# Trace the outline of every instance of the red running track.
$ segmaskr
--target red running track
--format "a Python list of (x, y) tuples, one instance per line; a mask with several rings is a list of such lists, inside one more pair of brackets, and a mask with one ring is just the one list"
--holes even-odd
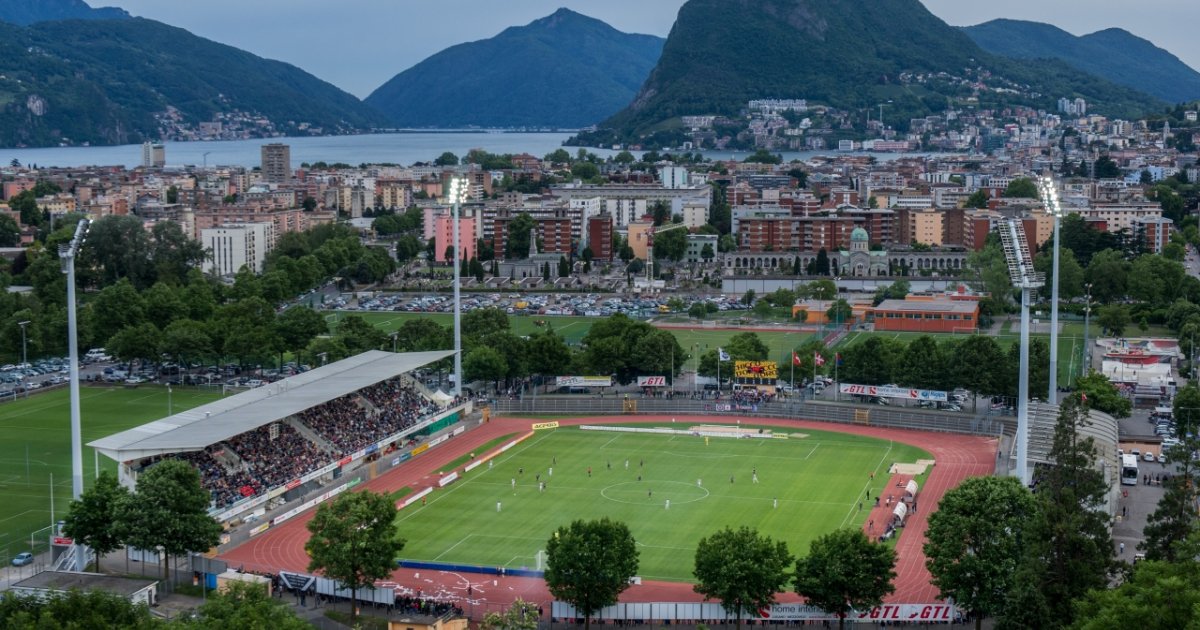
[[(898, 542), (895, 593), (886, 601), (896, 603), (938, 603), (937, 589), (931, 585), (922, 549), (931, 509), (938, 504), (944, 493), (969, 477), (989, 475), (994, 471), (997, 442), (994, 438), (855, 425), (843, 425), (808, 421), (729, 416), (679, 417), (675, 419), (703, 423), (734, 423), (741, 419), (754, 424), (831, 431), (868, 436), (913, 445), (930, 452), (936, 462), (919, 494), (919, 512), (910, 516)], [(506, 605), (517, 597), (549, 607), (552, 598), (542, 580), (534, 578), (501, 577), (428, 570), (398, 569), (387, 584), (395, 586), (402, 593), (458, 601), (465, 611)], [(437, 482), (436, 472), (455, 459), (502, 435), (528, 431), (531, 420), (514, 418), (493, 418), (491, 422), (469, 431), (361, 486), (379, 492), (391, 492), (408, 485), (418, 491)], [(309, 536), (305, 526), (312, 516), (312, 511), (285, 522), (220, 556), (232, 565), (256, 572), (273, 573), (280, 570), (307, 573), (308, 557), (303, 547)], [(646, 581), (623, 592), (621, 600), (627, 602), (697, 602), (703, 599), (686, 583)], [(630, 417), (604, 416), (559, 421), (562, 425), (628, 423)], [(802, 601), (795, 593), (782, 593), (778, 600), (783, 603)], [(636, 419), (645, 422), (663, 422), (667, 417), (644, 416)], [(468, 587), (473, 587), (470, 599), (466, 596)]]

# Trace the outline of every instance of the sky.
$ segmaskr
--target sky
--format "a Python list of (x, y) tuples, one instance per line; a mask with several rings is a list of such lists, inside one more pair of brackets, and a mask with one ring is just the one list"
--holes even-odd
[[(94, 6), (118, 6), (135, 15), (182, 27), (197, 35), (294, 65), (361, 98), (395, 75), (443, 49), (458, 43), (490, 38), (509, 26), (523, 25), (565, 7), (606, 22), (622, 31), (667, 36), (683, 0), (114, 0), (88, 0)], [(1125, 0), (922, 0), (930, 11), (952, 25), (972, 25), (1000, 17), (1046, 22), (1078, 35), (1119, 26), (1171, 52), (1193, 68), (1200, 69), (1200, 38), (1194, 35), (1200, 20), (1200, 2), (1177, 0), (1140, 0), (1134, 8)]]

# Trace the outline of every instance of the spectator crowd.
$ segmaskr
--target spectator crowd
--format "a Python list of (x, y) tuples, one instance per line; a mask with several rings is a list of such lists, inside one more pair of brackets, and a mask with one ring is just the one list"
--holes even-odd
[(245, 498), (262, 494), (286, 484), (328, 464), (395, 435), (443, 409), (397, 377), (367, 387), (296, 414), (292, 419), (306, 427), (326, 445), (310, 439), (286, 421), (274, 422), (240, 434), (200, 451), (184, 452), (144, 459), (138, 464), (141, 471), (165, 457), (187, 461), (199, 471), (203, 486), (210, 491), (214, 507), (225, 507)]

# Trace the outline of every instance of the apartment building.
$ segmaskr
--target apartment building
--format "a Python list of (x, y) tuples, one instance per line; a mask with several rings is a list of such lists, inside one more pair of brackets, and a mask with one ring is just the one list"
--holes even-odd
[(204, 247), (211, 251), (211, 258), (205, 260), (202, 267), (205, 272), (225, 276), (236, 274), (243, 267), (247, 267), (256, 274), (262, 271), (266, 256), (274, 241), (273, 226), (269, 223), (249, 223), (245, 224), (229, 224), (216, 227), (201, 229), (200, 240)]

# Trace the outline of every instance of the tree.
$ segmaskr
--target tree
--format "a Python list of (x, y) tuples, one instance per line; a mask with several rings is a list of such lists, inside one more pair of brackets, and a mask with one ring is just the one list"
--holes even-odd
[(100, 286), (107, 286), (122, 278), (127, 280), (137, 289), (143, 289), (152, 284), (154, 274), (150, 255), (151, 249), (150, 237), (144, 228), (142, 219), (133, 215), (109, 215), (92, 222), (89, 227), (88, 245), (81, 250), (80, 259), (77, 263), (79, 268), (96, 269), (100, 271)]
[(228, 628), (270, 628), (274, 630), (303, 630), (313, 627), (298, 617), (288, 605), (270, 596), (265, 589), (253, 584), (235, 582), (227, 585), (222, 591), (208, 596), (207, 601), (198, 608), (194, 616), (183, 616), (176, 623), (186, 628), (194, 628), (206, 630), (222, 630)]
[(149, 630), (163, 627), (162, 622), (151, 614), (148, 606), (144, 604), (134, 604), (127, 596), (98, 590), (86, 591), (72, 589), (64, 593), (50, 595), (46, 597), (24, 595), (9, 591), (0, 596), (0, 628), (120, 628), (128, 630)]
[(13, 247), (18, 245), (20, 241), (20, 228), (15, 220), (7, 214), (0, 215), (0, 247)]
[(538, 608), (536, 604), (525, 601), (518, 597), (509, 607), (502, 612), (490, 612), (486, 614), (480, 626), (481, 630), (536, 630), (538, 626)]
[(122, 279), (100, 291), (91, 306), (92, 313), (93, 331), (96, 338), (104, 342), (122, 330), (143, 323), (145, 316), (144, 300), (135, 287), (126, 279)]
[(341, 586), (351, 590), (351, 620), (357, 615), (357, 591), (390, 575), (394, 568), (396, 557), (404, 547), (406, 541), (397, 535), (394, 524), (397, 510), (391, 499), (386, 495), (369, 491), (343, 493), (331, 502), (322, 504), (306, 527), (312, 536), (305, 544), (305, 550), (310, 556), (308, 571), (322, 571), (326, 577), (340, 582)]
[(1122, 336), (1125, 328), (1132, 322), (1132, 317), (1127, 307), (1120, 304), (1109, 304), (1098, 309), (1098, 322), (1106, 333), (1116, 337)]
[(575, 177), (584, 180), (591, 180), (597, 178), (600, 173), (598, 166), (590, 162), (577, 162), (571, 166), (571, 174)]
[(1015, 477), (977, 477), (968, 479), (944, 495), (935, 512), (930, 515), (925, 545), (926, 565), (932, 576), (932, 582), (939, 590), (941, 598), (953, 598), (958, 606), (968, 611), (975, 617), (977, 630), (981, 629), (983, 617), (1004, 613), (1005, 598), (1014, 583), (1014, 575), (1027, 541), (1024, 532), (1026, 524), (1036, 509), (1032, 494)]
[(965, 200), (965, 208), (987, 209), (990, 198), (987, 191), (981, 189), (975, 191)]
[(1037, 186), (1030, 178), (1018, 178), (1011, 181), (1005, 191), (1003, 197), (1008, 198), (1036, 199), (1040, 198)]
[(110, 354), (122, 361), (130, 361), (139, 360), (149, 363), (157, 361), (161, 353), (160, 348), (162, 340), (161, 331), (152, 323), (146, 322), (135, 326), (131, 326), (120, 331), (105, 342), (105, 347)]
[(558, 264), (557, 275), (561, 278), (569, 277), (571, 274), (571, 266), (566, 257), (561, 255)]
[(1012, 591), (1004, 615), (1004, 625), (1015, 627), (1046, 624), (1051, 619), (1055, 625), (1069, 625), (1074, 616), (1073, 603), (1091, 590), (1105, 588), (1114, 568), (1110, 518), (1105, 509), (1109, 487), (1096, 465), (1097, 451), (1093, 438), (1083, 436), (1080, 430), (1089, 425), (1087, 407), (1078, 396), (1070, 396), (1061, 403), (1049, 455), (1052, 464), (1041, 470), (1034, 496), (1038, 509), (1025, 525), (1025, 545), (1017, 582), (1020, 586)]
[(343, 317), (337, 326), (337, 336), (352, 355), (371, 350), (378, 349), (383, 346), (387, 339), (387, 335), (382, 331), (369, 323), (359, 315), (349, 315)]
[(757, 317), (764, 319), (768, 318), (773, 312), (773, 308), (770, 302), (765, 299), (760, 299), (753, 306), (752, 311)]
[(654, 234), (654, 252), (655, 258), (661, 259), (665, 258), (674, 262), (679, 262), (685, 257), (687, 249), (688, 230), (681, 228)]
[(222, 526), (207, 514), (211, 500), (210, 493), (202, 486), (198, 472), (189, 464), (181, 460), (168, 459), (155, 464), (139, 476), (135, 492), (129, 499), (118, 503), (117, 514), (117, 536), (124, 542), (141, 549), (162, 551), (164, 578), (168, 577), (168, 558), (192, 551), (206, 551), (218, 544)]
[(808, 557), (797, 559), (795, 575), (795, 591), (811, 604), (839, 617), (839, 628), (844, 628), (846, 616), (854, 610), (866, 610), (881, 604), (884, 597), (895, 591), (892, 581), (896, 576), (894, 568), (896, 557), (894, 550), (882, 544), (871, 542), (861, 530), (839, 529), (812, 541)]
[(813, 299), (818, 300), (832, 300), (837, 296), (838, 290), (837, 285), (831, 280), (822, 279), (807, 283), (807, 287)]
[(572, 605), (585, 620), (585, 629), (590, 628), (590, 617), (602, 608), (615, 604), (620, 593), (629, 587), (631, 579), (637, 572), (639, 555), (634, 538), (625, 524), (605, 518), (592, 521), (576, 520), (568, 526), (558, 528), (546, 543), (547, 558), (544, 579), (553, 596)]
[(761, 535), (754, 529), (744, 526), (735, 531), (728, 527), (700, 540), (696, 549), (694, 574), (697, 581), (693, 589), (707, 599), (718, 599), (727, 612), (736, 617), (736, 628), (740, 630), (742, 616), (773, 604), (776, 596), (788, 583), (787, 570), (793, 561), (786, 544)]
[(463, 314), (461, 321), (461, 332), (464, 337), (480, 338), (496, 332), (508, 331), (510, 326), (508, 316), (503, 310), (494, 307), (477, 309)]
[(807, 273), (810, 275), (830, 275), (830, 265), (828, 255), (825, 249), (821, 248), (818, 252), (816, 257), (812, 264), (812, 269)]
[(546, 330), (545, 332), (531, 336), (527, 346), (527, 352), (530, 371), (535, 374), (544, 375), (558, 375), (566, 373), (570, 365), (571, 359), (571, 351), (561, 336), (557, 335), (553, 330)]
[(536, 224), (529, 213), (521, 212), (509, 223), (508, 234), (504, 255), (507, 260), (524, 259), (528, 257), (530, 246), (530, 234)]
[[(1073, 253), (1069, 249), (1063, 248), (1060, 252), (1059, 270), (1060, 274), (1059, 295), (1060, 299), (1067, 300), (1083, 295), (1083, 288), (1085, 272)], [(1053, 258), (1052, 251), (1044, 251), (1036, 256), (1034, 260), (1034, 268), (1046, 275), (1045, 285), (1040, 293), (1049, 300), (1052, 291), (1053, 271)]]
[(981, 335), (973, 335), (954, 346), (947, 372), (950, 379), (947, 386), (961, 386), (977, 394), (996, 394), (1003, 388), (1003, 379), (1000, 373), (1005, 367), (1004, 355), (994, 338)]
[(472, 350), (463, 361), (464, 380), (468, 382), (479, 381), (489, 381), (495, 383), (506, 377), (510, 367), (504, 356), (497, 349), (487, 346), (479, 346)]
[(1110, 303), (1124, 298), (1128, 292), (1128, 279), (1130, 271), (1130, 265), (1121, 253), (1112, 249), (1106, 249), (1096, 253), (1090, 260), (1085, 274), (1087, 282), (1092, 285), (1091, 294), (1094, 302), (1105, 303)]
[(853, 314), (853, 310), (849, 303), (844, 299), (837, 299), (826, 312), (827, 320), (839, 326), (851, 321)]
[(129, 492), (110, 471), (103, 471), (97, 479), (96, 484), (84, 491), (79, 500), (72, 500), (65, 522), (63, 530), (64, 535), (75, 539), (96, 552), (96, 571), (100, 572), (100, 559), (104, 555), (121, 547), (117, 517), (120, 505), (130, 497)]
[(705, 243), (701, 249), (700, 255), (703, 260), (707, 263), (712, 261), (715, 257), (715, 253), (711, 243)]
[(1132, 408), (1132, 403), (1127, 397), (1123, 396), (1105, 375), (1091, 370), (1088, 375), (1077, 379), (1075, 383), (1075, 390), (1085, 395), (1088, 405), (1092, 408), (1110, 415), (1116, 418), (1129, 418)]
[(294, 306), (279, 314), (275, 319), (275, 329), (282, 343), (283, 348), (295, 351), (302, 349), (315, 337), (328, 331), (328, 326), (323, 315), (306, 306)]
[(434, 160), (434, 164), (438, 166), (455, 166), (459, 164), (459, 157), (450, 151), (446, 151)]
[(179, 365), (186, 365), (200, 359), (213, 355), (212, 339), (208, 332), (205, 324), (191, 319), (181, 319), (173, 322), (162, 332), (159, 350), (163, 353), (174, 358)]
[(1148, 559), (1137, 563), (1132, 572), (1119, 586), (1111, 589), (1095, 589), (1077, 603), (1077, 616), (1072, 627), (1078, 630), (1103, 630), (1154, 625), (1159, 628), (1195, 628), (1200, 620), (1200, 564), (1195, 559), (1200, 552), (1200, 546), (1194, 536), (1182, 542), (1181, 560), (1172, 562)]
[(1101, 156), (1094, 162), (1094, 175), (1095, 179), (1111, 179), (1121, 177), (1121, 172), (1119, 166), (1106, 154)]

